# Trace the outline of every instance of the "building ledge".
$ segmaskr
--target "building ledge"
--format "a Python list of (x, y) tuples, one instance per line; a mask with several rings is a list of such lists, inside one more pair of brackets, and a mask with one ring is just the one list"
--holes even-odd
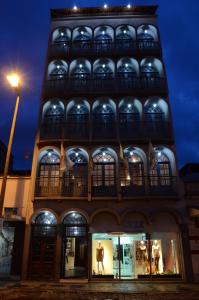
[(127, 6), (107, 7), (106, 9), (102, 7), (94, 7), (80, 8), (76, 7), (76, 9), (72, 8), (58, 9), (51, 9), (51, 17), (52, 19), (68, 17), (76, 17), (87, 16), (92, 17), (97, 15), (98, 16), (103, 16), (120, 15), (120, 16), (125, 15), (133, 15), (137, 16), (141, 15), (155, 15), (158, 7), (157, 5), (151, 6), (134, 6), (132, 5), (129, 9)]

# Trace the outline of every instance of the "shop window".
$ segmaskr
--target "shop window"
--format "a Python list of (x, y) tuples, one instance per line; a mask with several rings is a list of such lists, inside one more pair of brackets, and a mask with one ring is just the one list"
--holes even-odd
[(102, 233), (95, 233), (92, 237), (92, 277), (95, 278), (128, 279), (136, 279), (157, 277), (168, 278), (181, 278), (179, 264), (177, 242), (177, 237), (175, 233), (153, 233), (151, 238), (149, 234), (144, 233), (126, 234), (118, 235)]

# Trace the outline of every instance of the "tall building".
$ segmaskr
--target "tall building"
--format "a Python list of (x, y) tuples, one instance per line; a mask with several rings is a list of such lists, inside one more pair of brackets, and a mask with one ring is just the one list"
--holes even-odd
[(57, 9), (51, 11), (51, 27), (41, 101), (39, 129), (35, 144), (32, 172), (32, 191), (26, 230), (24, 260), (24, 276), (33, 279), (66, 279), (75, 278), (88, 280), (161, 279), (191, 279), (192, 275), (189, 244), (187, 237), (187, 216), (184, 203), (178, 192), (178, 179), (172, 121), (165, 67), (163, 61), (160, 37), (156, 16), (157, 6), (128, 7), (117, 7)]

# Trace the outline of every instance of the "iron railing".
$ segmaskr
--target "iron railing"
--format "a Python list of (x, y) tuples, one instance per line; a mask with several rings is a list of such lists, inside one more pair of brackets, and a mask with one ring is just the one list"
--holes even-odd
[(70, 56), (79, 56), (79, 52), (83, 56), (90, 56), (109, 55), (113, 56), (114, 55), (129, 55), (133, 56), (140, 55), (161, 55), (161, 48), (159, 42), (144, 40), (134, 41), (126, 39), (118, 39), (113, 42), (108, 41), (81, 41), (67, 42), (65, 41), (51, 44), (49, 47), (49, 58), (51, 59), (60, 57), (64, 58)]
[(124, 77), (102, 78), (97, 78), (93, 75), (89, 75), (88, 77), (82, 78), (74, 78), (69, 77), (55, 78), (51, 78), (45, 81), (43, 87), (43, 97), (60, 97), (72, 95), (80, 96), (85, 94), (88, 95), (92, 94), (93, 95), (118, 95), (120, 94), (131, 95), (136, 93), (142, 95), (147, 93), (155, 95), (158, 94), (167, 94), (167, 83), (166, 78), (162, 77), (154, 76), (138, 76), (123, 78)]
[[(91, 178), (91, 197), (117, 197), (120, 190), (122, 197), (128, 197), (147, 196), (151, 197), (156, 196), (162, 197), (169, 196), (177, 196), (177, 177), (169, 176), (121, 176), (119, 180), (113, 176), (97, 176), (93, 175)], [(84, 176), (66, 176), (60, 177), (56, 176), (52, 177), (36, 177), (35, 196), (38, 197), (54, 197), (54, 198), (62, 196), (63, 197), (88, 197), (88, 178)]]
[(120, 137), (120, 140), (143, 140), (150, 139), (159, 141), (160, 140), (172, 140), (173, 136), (171, 124), (170, 122), (162, 121), (138, 121), (128, 120), (128, 114), (126, 114), (126, 120), (122, 116), (122, 119), (109, 121), (107, 120), (101, 122), (94, 117), (93, 118), (92, 125), (87, 121), (76, 121), (71, 122), (69, 121), (57, 123), (48, 123), (42, 122), (40, 129), (40, 139), (43, 140), (59, 139), (72, 140), (89, 140), (89, 131), (91, 140), (98, 140), (117, 139), (117, 126)]

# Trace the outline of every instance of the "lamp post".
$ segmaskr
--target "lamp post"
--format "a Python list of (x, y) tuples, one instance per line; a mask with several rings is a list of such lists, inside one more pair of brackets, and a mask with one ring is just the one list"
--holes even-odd
[(3, 178), (1, 189), (0, 202), (0, 218), (2, 218), (2, 217), (4, 202), (6, 187), (8, 172), (9, 168), (11, 151), (16, 122), (17, 115), (19, 103), (20, 101), (20, 79), (18, 75), (16, 74), (12, 74), (7, 76), (7, 79), (12, 88), (16, 91), (17, 95), (14, 113), (12, 123), (12, 128), (11, 126), (9, 141), (7, 151), (5, 164)]

